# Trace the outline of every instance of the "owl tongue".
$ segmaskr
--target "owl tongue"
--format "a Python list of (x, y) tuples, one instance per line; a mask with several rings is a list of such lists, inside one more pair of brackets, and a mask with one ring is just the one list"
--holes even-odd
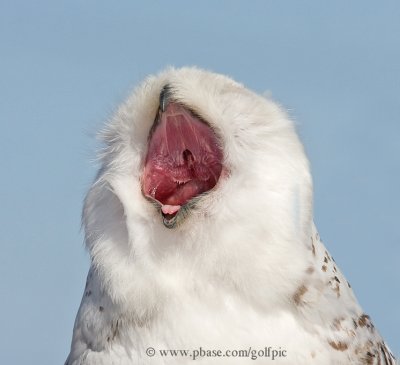
[(222, 170), (222, 152), (216, 136), (210, 127), (182, 105), (171, 101), (164, 110), (160, 111), (151, 131), (142, 179), (142, 190), (145, 196), (158, 201), (162, 206), (162, 212), (167, 215), (174, 216), (184, 204), (194, 197), (211, 189), (216, 185)]

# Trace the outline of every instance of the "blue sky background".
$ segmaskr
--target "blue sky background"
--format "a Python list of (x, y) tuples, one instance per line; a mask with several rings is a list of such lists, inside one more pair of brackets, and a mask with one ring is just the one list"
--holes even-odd
[(353, 287), (365, 311), (369, 313), (394, 352), (400, 356), (400, 279), (399, 275), (400, 243), (400, 2), (396, 1), (201, 1), (75, 1), (8, 1), (0, 0), (0, 120), (1, 124), (0, 255), (0, 351), (3, 364), (62, 364), (68, 354), (74, 320), (82, 294), (89, 261), (83, 246), (80, 219), (82, 200), (96, 171), (94, 134), (134, 86), (147, 75), (168, 66), (196, 65), (229, 75), (258, 92), (270, 91), (275, 99), (287, 108), (295, 120), (311, 161), (315, 187), (315, 219), (323, 239)]

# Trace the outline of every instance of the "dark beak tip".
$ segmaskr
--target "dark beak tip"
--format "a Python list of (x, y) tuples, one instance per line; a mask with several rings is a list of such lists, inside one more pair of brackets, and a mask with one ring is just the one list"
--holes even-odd
[(166, 108), (171, 97), (171, 88), (169, 84), (165, 84), (160, 93), (159, 101), (160, 109), (163, 113), (164, 112)]

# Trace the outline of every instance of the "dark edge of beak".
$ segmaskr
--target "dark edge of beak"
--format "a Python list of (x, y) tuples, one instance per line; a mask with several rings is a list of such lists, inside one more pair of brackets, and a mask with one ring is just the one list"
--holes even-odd
[(177, 213), (174, 217), (170, 218), (166, 215), (163, 213), (162, 212), (163, 222), (163, 223), (165, 227), (170, 229), (175, 228), (175, 227), (177, 223), (177, 215), (179, 215), (179, 213)]
[(146, 200), (148, 200), (155, 207), (157, 211), (159, 211), (162, 217), (164, 226), (167, 228), (171, 229), (176, 227), (176, 226), (179, 221), (178, 217), (180, 213), (179, 211), (175, 216), (171, 217), (169, 217), (169, 215), (163, 213), (161, 209), (161, 203), (153, 198), (144, 194), (143, 194)]
[(166, 84), (162, 89), (160, 93), (159, 102), (159, 107), (161, 112), (164, 112), (171, 98), (171, 94), (172, 94), (170, 85), (168, 84)]
[(150, 140), (152, 136), (154, 131), (159, 123), (161, 118), (161, 114), (165, 111), (167, 106), (171, 99), (172, 95), (172, 93), (171, 88), (169, 84), (166, 84), (161, 90), (159, 97), (159, 106), (155, 119), (151, 128), (148, 135), (148, 141)]
[(184, 220), (188, 217), (196, 206), (197, 201), (203, 196), (207, 194), (205, 193), (195, 197), (190, 200), (180, 208), (178, 212), (173, 217), (169, 217), (169, 216), (161, 212), (162, 217), (163, 219), (163, 223), (166, 228), (172, 229), (177, 227), (181, 225)]

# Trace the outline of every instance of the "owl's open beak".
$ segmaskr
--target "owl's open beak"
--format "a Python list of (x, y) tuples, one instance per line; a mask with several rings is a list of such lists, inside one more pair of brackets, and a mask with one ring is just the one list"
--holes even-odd
[(183, 105), (173, 100), (170, 88), (165, 86), (160, 93), (160, 105), (158, 114), (149, 135), (148, 147), (142, 179), (142, 189), (144, 196), (160, 203), (164, 224), (171, 229), (182, 207), (194, 198), (210, 190), (216, 185), (222, 170), (222, 150), (217, 137), (211, 127)]

